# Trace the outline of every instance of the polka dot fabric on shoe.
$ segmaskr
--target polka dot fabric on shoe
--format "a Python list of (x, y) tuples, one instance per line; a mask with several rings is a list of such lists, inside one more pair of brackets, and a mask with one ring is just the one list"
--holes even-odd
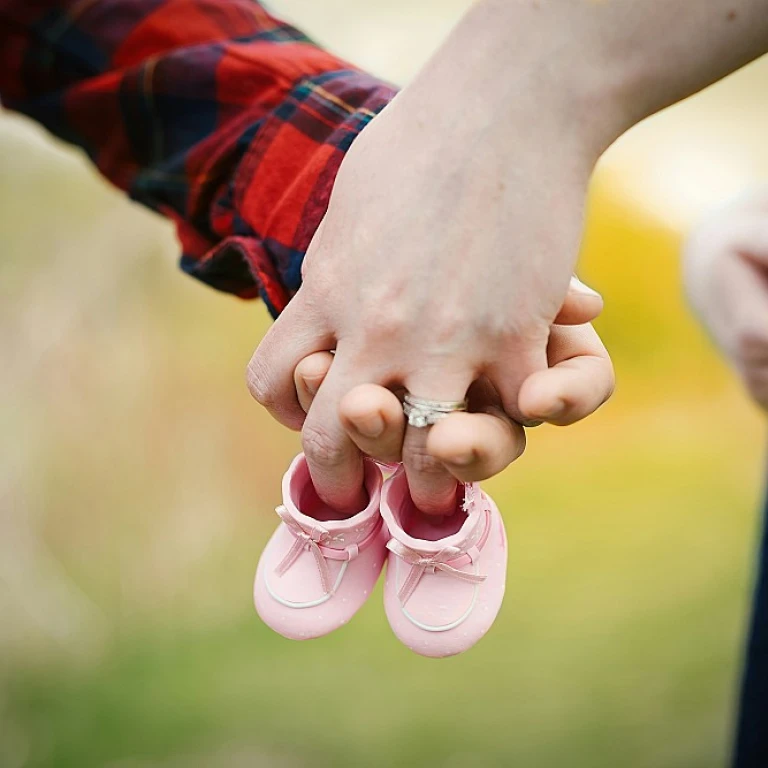
[(490, 629), (501, 607), (506, 583), (507, 542), (502, 520), (495, 503), (475, 484), (457, 486), (456, 506), (453, 514), (439, 517), (425, 515), (417, 509), (411, 500), (404, 471), (400, 470), (385, 482), (382, 492), (381, 514), (389, 531), (387, 571), (384, 592), (385, 611), (394, 633), (411, 650), (424, 656), (443, 657), (462, 653), (479, 641)]
[(254, 587), (254, 599), (257, 612), (266, 624), (285, 637), (298, 640), (317, 638), (347, 624), (371, 594), (386, 559), (387, 532), (379, 512), (383, 474), (373, 461), (365, 462), (365, 482), (369, 500), (365, 509), (347, 518), (323, 504), (315, 492), (304, 456), (299, 454), (283, 478), (283, 504), (276, 509), (281, 522), (265, 548), (258, 565)]

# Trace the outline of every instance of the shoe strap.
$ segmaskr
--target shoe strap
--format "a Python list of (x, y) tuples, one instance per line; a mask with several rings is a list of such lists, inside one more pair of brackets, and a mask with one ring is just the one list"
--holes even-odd
[(411, 548), (395, 538), (390, 539), (386, 547), (412, 567), (397, 594), (403, 606), (412, 595), (425, 573), (434, 573), (438, 571), (462, 581), (473, 584), (480, 584), (486, 580), (486, 575), (471, 573), (461, 570), (465, 566), (476, 563), (482, 548), (488, 539), (491, 523), (491, 512), (486, 508), (482, 520), (483, 528), (479, 538), (466, 550), (453, 546), (447, 546), (435, 553), (426, 554)]
[(383, 523), (379, 516), (370, 532), (360, 543), (354, 543), (343, 548), (327, 546), (337, 540), (342, 534), (334, 536), (325, 528), (316, 522), (310, 527), (301, 524), (284, 505), (280, 505), (275, 510), (294, 538), (294, 543), (274, 571), (279, 575), (283, 575), (296, 561), (303, 551), (309, 551), (315, 559), (323, 591), (326, 595), (332, 592), (331, 575), (327, 560), (352, 561), (374, 541)]

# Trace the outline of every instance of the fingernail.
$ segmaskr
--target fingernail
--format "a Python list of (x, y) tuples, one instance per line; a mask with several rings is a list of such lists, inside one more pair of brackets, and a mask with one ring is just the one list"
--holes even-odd
[(601, 298), (601, 295), (596, 291), (582, 282), (575, 274), (571, 281), (571, 286), (574, 291), (587, 295), (595, 297)]
[(381, 416), (378, 413), (364, 419), (356, 419), (354, 423), (355, 427), (359, 433), (366, 437), (373, 439), (380, 437), (383, 433), (385, 429), (385, 424)]
[(529, 428), (534, 428), (539, 426), (545, 423), (541, 420), (523, 420), (520, 422), (524, 427)]

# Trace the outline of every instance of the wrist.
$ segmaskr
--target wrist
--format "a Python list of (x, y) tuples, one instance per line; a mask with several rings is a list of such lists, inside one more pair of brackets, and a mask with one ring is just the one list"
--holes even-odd
[[(641, 2), (609, 2), (602, 0), (480, 0), (471, 11), (485, 27), (484, 34), (498, 39), (497, 66), (507, 66), (508, 57), (535, 73), (538, 66), (543, 74), (542, 84), (553, 89), (555, 99), (569, 110), (573, 122), (582, 130), (588, 146), (602, 152), (621, 134), (650, 115), (693, 94), (768, 51), (768, 18), (763, 0), (706, 0), (645, 0)], [(502, 52), (506, 44), (507, 61)]]
[[(539, 0), (480, 0), (472, 11), (478, 15), (476, 33), (490, 36), (496, 40), (492, 66), (508, 75), (515, 70), (522, 79), (531, 101), (539, 105), (543, 114), (561, 122), (568, 132), (575, 135), (583, 148), (595, 161), (616, 139), (633, 126), (664, 106), (649, 81), (653, 79), (649, 64), (642, 55), (632, 57), (625, 47), (618, 46), (612, 36), (605, 33), (606, 15), (599, 0), (562, 0), (558, 3)], [(519, 93), (511, 92), (512, 99), (519, 99)]]
[(541, 142), (557, 142), (557, 154), (575, 158), (590, 171), (602, 153), (618, 136), (644, 117), (627, 97), (631, 77), (605, 65), (600, 52), (583, 44), (566, 19), (528, 0), (481, 0), (474, 5), (412, 83), (398, 97), (402, 107), (423, 127), (439, 122), (441, 129), (465, 134), (481, 130), (486, 137), (496, 130), (499, 151), (519, 157), (521, 135)]

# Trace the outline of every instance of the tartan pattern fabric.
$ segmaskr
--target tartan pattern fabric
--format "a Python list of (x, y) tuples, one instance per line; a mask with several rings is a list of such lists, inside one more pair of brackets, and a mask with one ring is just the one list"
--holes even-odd
[(281, 311), (301, 284), (301, 261), (326, 209), (333, 181), (345, 152), (362, 129), (392, 98), (396, 90), (316, 46), (301, 32), (276, 18), (253, 0), (0, 0), (0, 96), (5, 106), (31, 116), (59, 138), (82, 147), (103, 174), (132, 198), (175, 221), (182, 250), (181, 269), (211, 286), (247, 298), (261, 295), (273, 316)]

